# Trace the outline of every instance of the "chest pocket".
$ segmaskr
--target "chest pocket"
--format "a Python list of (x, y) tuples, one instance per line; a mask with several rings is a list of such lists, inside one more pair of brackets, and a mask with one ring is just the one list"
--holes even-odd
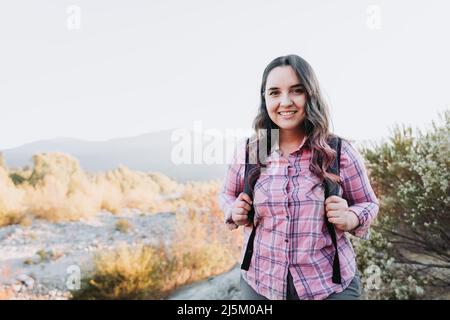
[(285, 216), (289, 198), (286, 188), (287, 178), (284, 170), (277, 168), (269, 168), (269, 170), (263, 171), (255, 185), (254, 197), (255, 217), (263, 218), (264, 217)]
[(318, 182), (316, 183), (308, 186), (308, 188), (305, 193), (305, 197), (307, 200), (316, 201), (322, 201), (322, 203), (325, 199), (325, 190), (324, 183), (320, 183)]
[[(304, 185), (304, 199), (312, 201), (324, 202), (325, 200), (325, 183), (318, 178), (317, 176), (310, 173), (309, 173), (304, 177), (303, 181)], [(343, 197), (342, 196), (342, 188), (343, 187), (339, 186), (339, 196)]]
[(298, 177), (298, 194), (300, 201), (324, 201), (324, 185), (318, 177), (309, 172), (302, 172)]

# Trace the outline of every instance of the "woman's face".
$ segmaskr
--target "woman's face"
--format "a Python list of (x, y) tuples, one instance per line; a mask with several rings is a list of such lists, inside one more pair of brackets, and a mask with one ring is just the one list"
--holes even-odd
[(306, 90), (301, 83), (294, 70), (291, 66), (281, 66), (273, 69), (269, 72), (264, 93), (265, 100), (268, 113), (271, 119), (280, 129), (291, 130), (300, 130), (302, 124), (305, 118), (305, 107), (307, 99)]

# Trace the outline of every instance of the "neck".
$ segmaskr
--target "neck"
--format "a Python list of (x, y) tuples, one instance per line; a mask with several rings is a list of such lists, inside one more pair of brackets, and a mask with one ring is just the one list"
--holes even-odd
[(280, 137), (280, 144), (289, 145), (297, 145), (301, 143), (306, 134), (303, 130), (292, 130), (280, 129), (280, 133), (279, 131)]

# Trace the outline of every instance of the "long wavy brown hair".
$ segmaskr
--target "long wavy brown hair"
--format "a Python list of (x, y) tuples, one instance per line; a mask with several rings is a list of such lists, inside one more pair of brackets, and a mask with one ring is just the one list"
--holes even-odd
[[(267, 109), (264, 94), (268, 75), (272, 69), (281, 66), (291, 66), (306, 89), (307, 99), (305, 110), (305, 120), (299, 125), (304, 126), (304, 130), (307, 136), (305, 146), (310, 148), (312, 154), (312, 158), (309, 169), (322, 180), (326, 178), (338, 183), (340, 180), (339, 176), (326, 172), (329, 167), (336, 157), (336, 153), (327, 142), (334, 135), (329, 130), (330, 122), (329, 108), (321, 92), (318, 80), (312, 68), (308, 62), (297, 55), (289, 55), (276, 58), (268, 64), (264, 71), (262, 79), (260, 95), (260, 104), (258, 113), (253, 123), (253, 127), (256, 133), (252, 138), (252, 142), (257, 142), (258, 146), (264, 145), (267, 152), (265, 156), (267, 155), (275, 143), (271, 138), (271, 129), (280, 129), (270, 118)], [(258, 162), (260, 168), (265, 166), (265, 162)]]

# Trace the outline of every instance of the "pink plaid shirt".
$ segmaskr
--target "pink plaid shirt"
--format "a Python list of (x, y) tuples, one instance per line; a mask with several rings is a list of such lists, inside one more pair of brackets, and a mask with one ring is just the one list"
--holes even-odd
[[(342, 284), (332, 284), (332, 267), (334, 248), (325, 223), (324, 188), (322, 184), (312, 188), (321, 180), (309, 171), (311, 151), (304, 146), (305, 138), (297, 149), (289, 155), (289, 159), (281, 156), (279, 148), (275, 148), (267, 159), (267, 169), (263, 170), (255, 186), (253, 202), (255, 210), (254, 224), (257, 225), (252, 259), (248, 271), (242, 270), (242, 276), (256, 292), (272, 300), (286, 299), (288, 269), (292, 275), (295, 287), (300, 299), (323, 299), (334, 293), (342, 292), (349, 285), (355, 274), (356, 268), (355, 253), (346, 233), (336, 229), (341, 271)], [(348, 141), (342, 140), (340, 168), (341, 187), (339, 195), (347, 200), (349, 207), (359, 218), (360, 225), (349, 233), (361, 238), (367, 238), (370, 224), (378, 213), (379, 204), (368, 178), (362, 156)], [(231, 206), (243, 189), (245, 154), (245, 142), (241, 142), (227, 171), (222, 189), (219, 195), (220, 205), (225, 215), (225, 221), (229, 220)], [(251, 226), (245, 226), (243, 250), (241, 256), (242, 260), (251, 230)]]

